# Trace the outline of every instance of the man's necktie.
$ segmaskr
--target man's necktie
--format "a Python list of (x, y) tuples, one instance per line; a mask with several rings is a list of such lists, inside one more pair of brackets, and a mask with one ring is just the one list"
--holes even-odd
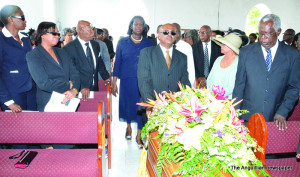
[(95, 70), (94, 65), (95, 67), (94, 62), (94, 60), (93, 59), (91, 50), (89, 46), (89, 43), (88, 42), (84, 44), (87, 46), (86, 53), (87, 58), (91, 65), (92, 65), (93, 71)]
[(265, 49), (267, 53), (266, 60), (266, 67), (269, 72), (272, 64), (272, 57), (271, 50), (269, 49)]
[(206, 44), (204, 51), (204, 75), (207, 79), (209, 72), (209, 65), (208, 50), (207, 44), (208, 45), (206, 42), (205, 46)]
[(168, 69), (170, 69), (171, 58), (169, 54), (169, 50), (167, 48), (166, 53), (166, 58), (165, 59), (168, 66)]

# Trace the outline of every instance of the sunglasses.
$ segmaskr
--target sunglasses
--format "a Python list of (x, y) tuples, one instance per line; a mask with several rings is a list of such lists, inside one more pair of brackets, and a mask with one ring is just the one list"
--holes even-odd
[(54, 32), (46, 32), (55, 36), (56, 36), (60, 37), (60, 33)]
[(22, 16), (10, 16), (13, 18), (22, 19), (20, 20), (25, 21), (25, 16), (24, 15)]
[(169, 33), (174, 36), (176, 35), (176, 32), (172, 31), (171, 31), (165, 30), (167, 31), (159, 32), (165, 35), (169, 35)]

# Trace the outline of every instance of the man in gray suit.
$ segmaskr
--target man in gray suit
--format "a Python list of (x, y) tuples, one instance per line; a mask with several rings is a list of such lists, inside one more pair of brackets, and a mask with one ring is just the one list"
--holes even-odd
[(259, 42), (250, 45), (241, 49), (240, 51), (238, 67), (236, 77), (235, 87), (233, 93), (233, 98), (237, 97), (238, 100), (243, 99), (243, 102), (236, 108), (247, 109), (250, 113), (242, 115), (241, 118), (247, 122), (254, 113), (262, 113), (266, 121), (275, 121), (280, 130), (287, 128), (286, 121), (288, 114), (293, 108), (299, 96), (300, 74), (300, 53), (295, 49), (278, 41), (278, 37), (281, 32), (281, 24), (280, 19), (277, 15), (269, 14), (262, 18), (259, 24)]
[[(141, 96), (141, 101), (145, 102), (149, 99), (155, 100), (154, 90), (158, 93), (165, 91), (169, 92), (170, 91), (175, 92), (180, 90), (178, 84), (179, 80), (183, 85), (190, 85), (187, 68), (187, 56), (177, 50), (173, 46), (175, 39), (176, 31), (173, 25), (169, 24), (165, 24), (160, 27), (157, 32), (158, 38), (160, 40), (160, 44), (155, 46), (146, 48), (141, 51), (139, 59), (137, 75), (138, 81), (138, 85)], [(147, 116), (151, 113), (151, 109), (147, 109)]]

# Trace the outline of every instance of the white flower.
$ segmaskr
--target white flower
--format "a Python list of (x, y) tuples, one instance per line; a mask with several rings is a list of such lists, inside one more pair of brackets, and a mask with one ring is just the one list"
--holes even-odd
[(249, 147), (256, 147), (257, 145), (258, 144), (254, 141), (253, 140), (251, 144), (249, 143), (245, 144)]
[(222, 130), (224, 126), (224, 123), (220, 122), (216, 124), (215, 123), (214, 128), (217, 130)]
[(179, 112), (181, 111), (181, 107), (177, 102), (173, 102), (173, 105), (178, 113)]
[(227, 133), (226, 132), (225, 136), (222, 136), (224, 144), (225, 143), (226, 144), (230, 144), (234, 142), (234, 140), (233, 136)]
[(180, 134), (176, 139), (178, 142), (184, 145), (184, 149), (187, 150), (188, 150), (192, 147), (196, 148), (197, 150), (201, 150), (201, 147), (200, 138), (205, 130), (202, 125), (197, 125), (197, 126), (185, 130), (184, 133)]
[(230, 153), (233, 153), (235, 150), (232, 146), (229, 150)]
[(215, 142), (215, 146), (220, 146), (220, 142), (216, 141), (218, 142)]
[(233, 154), (232, 157), (233, 158), (235, 159), (239, 157), (239, 154)]
[(208, 149), (210, 156), (217, 155), (218, 153), (218, 149), (216, 147), (214, 148), (209, 147)]
[(226, 158), (225, 157), (217, 156), (218, 159), (222, 161)]
[(227, 154), (227, 152), (223, 151), (219, 153), (219, 155), (226, 156)]
[(202, 123), (204, 123), (205, 127), (205, 129), (207, 129), (211, 127), (214, 120), (214, 117), (210, 114), (205, 114), (202, 118), (201, 124)]

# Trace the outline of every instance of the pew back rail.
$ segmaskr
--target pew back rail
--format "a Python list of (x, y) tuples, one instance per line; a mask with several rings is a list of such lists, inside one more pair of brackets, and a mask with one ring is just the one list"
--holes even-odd
[(16, 118), (11, 112), (0, 112), (0, 144), (17, 144), (21, 143), (30, 144), (98, 144), (98, 149), (30, 149), (39, 153), (26, 169), (15, 169), (14, 164), (20, 159), (8, 159), (9, 156), (19, 153), (21, 149), (0, 149), (0, 174), (4, 176), (9, 176), (13, 174), (13, 176), (97, 176), (101, 176), (106, 173), (105, 168), (105, 153), (104, 149), (105, 139), (105, 122), (103, 118), (103, 103), (100, 102), (98, 108), (98, 112), (66, 113), (25, 112), (18, 114)]
[[(300, 163), (296, 161), (296, 157), (292, 158), (269, 159), (265, 159), (265, 155), (266, 154), (291, 153), (296, 153), (299, 142), (300, 132), (300, 121), (287, 121), (287, 129), (283, 130), (279, 130), (275, 123), (276, 122), (266, 122), (262, 114), (260, 113), (255, 113), (250, 119), (247, 126), (250, 131), (250, 135), (257, 140), (259, 145), (264, 149), (265, 154), (263, 154), (260, 154), (257, 156), (270, 171), (273, 176), (300, 176)], [(265, 124), (267, 126), (261, 126)]]

